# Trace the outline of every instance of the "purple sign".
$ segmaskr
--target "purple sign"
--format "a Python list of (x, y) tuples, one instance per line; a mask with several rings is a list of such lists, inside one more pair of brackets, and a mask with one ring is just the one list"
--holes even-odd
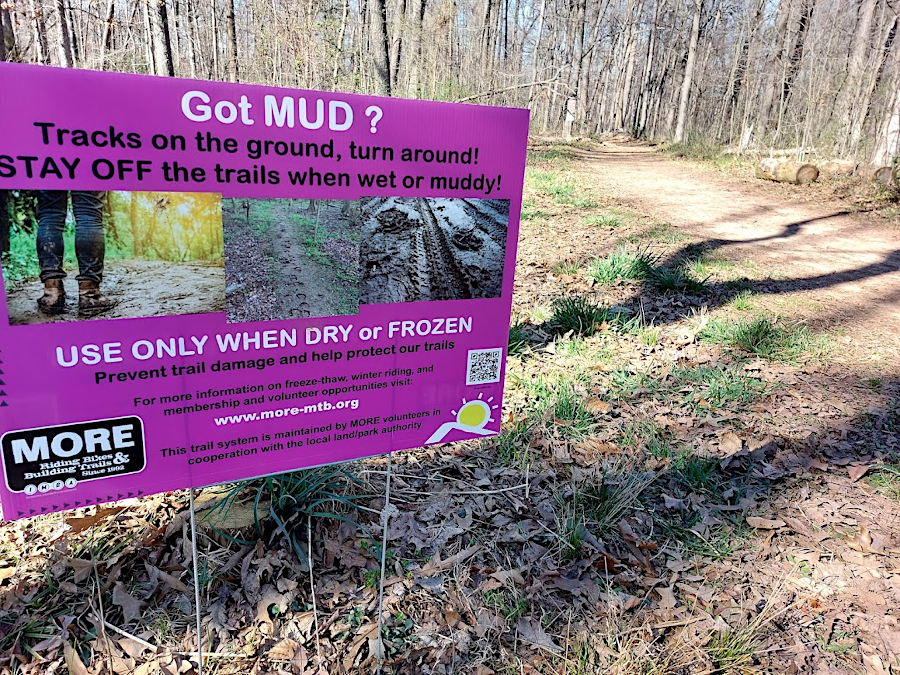
[(151, 493), (231, 481), (498, 432), (528, 125), (528, 111), (0, 63), (0, 235), (4, 302), (0, 302), (0, 441), (4, 479), (0, 485), (4, 518), (13, 519)]

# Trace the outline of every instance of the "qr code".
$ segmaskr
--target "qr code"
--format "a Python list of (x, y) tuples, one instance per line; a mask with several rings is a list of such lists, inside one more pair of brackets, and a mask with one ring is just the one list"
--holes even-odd
[(491, 349), (471, 350), (468, 353), (466, 385), (482, 384), (499, 382), (503, 352), (503, 348), (495, 348)]

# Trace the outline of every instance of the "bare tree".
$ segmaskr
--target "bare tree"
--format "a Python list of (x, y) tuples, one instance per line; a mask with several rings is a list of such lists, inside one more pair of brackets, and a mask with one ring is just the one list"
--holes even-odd
[(688, 106), (696, 61), (701, 19), (703, 0), (695, 0), (690, 38), (684, 76), (682, 82), (678, 109), (678, 113), (673, 140), (677, 143), (684, 140)]

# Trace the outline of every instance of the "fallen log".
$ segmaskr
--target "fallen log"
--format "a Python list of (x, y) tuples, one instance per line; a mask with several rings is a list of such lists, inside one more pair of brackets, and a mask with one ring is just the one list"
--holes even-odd
[(796, 184), (805, 184), (813, 182), (818, 178), (819, 170), (811, 164), (780, 160), (773, 158), (767, 158), (760, 161), (756, 169), (756, 177), (761, 179)]
[(857, 169), (855, 175), (868, 180), (872, 180), (880, 183), (884, 185), (889, 185), (897, 179), (895, 168), (888, 166), (860, 165)]
[(850, 160), (831, 160), (823, 164), (820, 168), (820, 174), (827, 177), (846, 176), (851, 176), (857, 168), (858, 164)]

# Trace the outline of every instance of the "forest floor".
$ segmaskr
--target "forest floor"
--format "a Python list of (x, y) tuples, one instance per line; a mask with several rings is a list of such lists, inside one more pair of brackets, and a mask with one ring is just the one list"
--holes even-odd
[[(807, 202), (817, 191), (738, 179), (706, 165), (668, 158), (639, 143), (539, 144), (528, 155), (502, 433), (498, 437), (402, 452), (394, 456), (384, 604), (387, 673), (497, 674), (900, 673), (900, 360), (897, 356), (898, 222), (864, 213), (852, 202)], [(359, 673), (375, 671), (381, 527), (386, 458), (377, 458), (294, 475), (240, 494), (228, 509), (210, 509), (222, 496), (208, 491), (198, 497), (204, 528), (199, 539), (206, 673)], [(0, 531), (0, 671), (22, 673), (117, 673), (156, 674), (194, 673), (193, 583), (186, 493), (173, 493), (6, 524)], [(307, 517), (307, 511), (333, 511), (346, 520)]]
[(354, 203), (354, 213), (341, 211), (348, 203), (319, 201), (318, 213), (308, 211), (306, 200), (249, 200), (249, 212), (246, 208), (247, 200), (227, 200), (223, 201), (223, 223), (225, 234), (226, 286), (228, 321), (237, 322), (357, 314), (359, 302), (359, 207)]
[[(101, 292), (119, 303), (111, 310), (89, 318), (91, 320), (182, 315), (225, 311), (224, 271), (221, 265), (199, 262), (178, 262), (134, 260), (109, 261), (105, 267)], [(77, 312), (78, 288), (74, 275), (70, 273), (64, 283), (67, 296), (67, 311), (59, 315), (48, 316), (38, 311), (36, 301), (42, 294), (44, 285), (38, 280), (19, 283), (7, 293), (7, 307), (10, 324), (16, 325), (87, 320), (79, 317)]]

